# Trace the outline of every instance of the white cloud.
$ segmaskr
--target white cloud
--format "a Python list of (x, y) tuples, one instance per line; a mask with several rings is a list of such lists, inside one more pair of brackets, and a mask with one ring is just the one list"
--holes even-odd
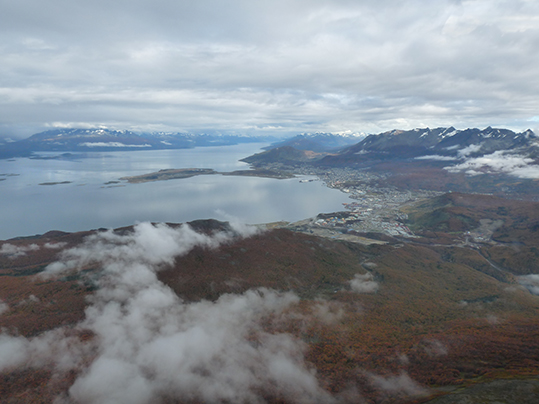
[(357, 293), (373, 293), (377, 292), (379, 288), (379, 284), (373, 280), (373, 277), (371, 273), (364, 274), (355, 274), (354, 278), (351, 280), (349, 282), (351, 290)]
[(19, 302), (18, 305), (24, 305), (34, 303), (39, 303), (40, 301), (41, 300), (34, 295), (32, 294), (26, 299), (24, 299)]
[(0, 315), (1, 315), (9, 310), (9, 305), (6, 303), (0, 300)]
[(58, 242), (56, 243), (52, 242), (48, 242), (44, 244), (43, 247), (50, 249), (59, 249), (64, 247), (68, 244), (64, 242)]
[(448, 354), (448, 350), (446, 346), (444, 344), (437, 340), (425, 340), (424, 343), (423, 347), (425, 351), (429, 356), (434, 357), (444, 356)]
[(4, 7), (0, 20), (0, 56), (3, 62), (0, 68), (1, 121), (6, 128), (76, 122), (113, 127), (164, 127), (177, 130), (213, 128), (242, 130), (271, 127), (286, 131), (313, 132), (319, 130), (376, 132), (397, 127), (405, 129), (421, 126), (509, 126), (520, 131), (539, 110), (535, 90), (539, 82), (536, 73), (539, 6), (536, 2), (517, 0), (438, 1), (427, 4), (420, 0), (352, 2), (348, 0), (230, 2), (207, 0), (192, 2), (134, 0), (130, 2), (70, 2), (29, 0)]
[(26, 252), (39, 250), (39, 246), (35, 244), (31, 244), (27, 246), (18, 246), (13, 244), (7, 243), (3, 243), (0, 249), (0, 254), (5, 255), (12, 259), (14, 259), (26, 255)]
[(224, 211), (218, 208), (215, 212), (218, 218), (221, 218), (231, 224), (235, 231), (240, 232), (238, 233), (244, 237), (249, 237), (262, 232), (262, 228), (254, 225), (250, 225), (246, 224), (239, 218)]
[(8, 369), (10, 367), (19, 365), (24, 362), (26, 357), (27, 345), (27, 340), (21, 337), (13, 337), (2, 334), (0, 334), (0, 370)]
[(322, 323), (328, 325), (333, 325), (339, 322), (343, 317), (345, 313), (342, 305), (337, 302), (321, 300), (312, 306), (312, 312), (313, 318)]
[(460, 164), (444, 168), (451, 173), (464, 172), (469, 175), (474, 175), (494, 173), (502, 173), (511, 175), (520, 178), (536, 179), (539, 178), (539, 165), (535, 164), (533, 159), (516, 154), (511, 154), (504, 151), (496, 151), (494, 153), (475, 158), (471, 158)]
[(69, 390), (68, 400), (84, 403), (152, 403), (163, 399), (172, 400), (184, 399), (208, 402), (262, 403), (264, 394), (276, 394), (291, 402), (304, 403), (321, 403), (334, 401), (319, 385), (314, 372), (305, 362), (303, 356), (305, 344), (288, 334), (266, 331), (261, 325), (266, 318), (278, 319), (283, 312), (298, 302), (298, 297), (291, 293), (280, 293), (265, 289), (250, 290), (240, 295), (223, 295), (216, 302), (204, 301), (186, 303), (168, 287), (158, 280), (157, 272), (171, 265), (178, 255), (186, 254), (194, 247), (213, 248), (251, 230), (235, 226), (230, 233), (199, 234), (186, 225), (176, 229), (163, 225), (140, 223), (131, 234), (118, 235), (111, 231), (98, 233), (87, 238), (82, 245), (62, 252), (60, 262), (49, 265), (43, 277), (62, 275), (90, 267), (101, 269), (91, 275), (100, 288), (91, 296), (85, 319), (74, 329), (91, 331), (95, 337), (83, 343), (61, 328), (31, 339), (0, 334), (0, 369), (48, 364), (59, 372), (77, 369), (79, 375)]
[(517, 277), (517, 281), (534, 295), (539, 295), (539, 274), (532, 274), (530, 275), (526, 275)]
[(480, 144), (472, 144), (458, 151), (458, 156), (461, 158), (469, 156), (470, 154), (478, 152), (481, 149), (482, 145)]
[(370, 379), (375, 386), (389, 394), (403, 394), (407, 396), (419, 396), (426, 395), (427, 391), (412, 379), (410, 377), (407, 373), (403, 372), (398, 375), (384, 377), (370, 374)]

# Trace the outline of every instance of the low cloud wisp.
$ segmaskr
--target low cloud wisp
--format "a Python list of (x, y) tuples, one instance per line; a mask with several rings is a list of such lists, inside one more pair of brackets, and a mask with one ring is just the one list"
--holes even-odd
[(525, 275), (517, 277), (518, 282), (524, 287), (531, 293), (535, 295), (539, 295), (539, 275), (537, 274), (533, 274), (529, 275)]
[[(240, 295), (223, 295), (216, 302), (204, 301), (186, 303), (157, 278), (157, 272), (173, 264), (175, 257), (187, 253), (196, 246), (212, 248), (244, 234), (233, 228), (233, 232), (220, 232), (208, 235), (198, 233), (186, 225), (175, 229), (162, 224), (141, 223), (135, 227), (132, 233), (120, 235), (110, 231), (95, 234), (87, 238), (82, 245), (62, 252), (60, 261), (48, 266), (44, 276), (50, 277), (61, 276), (91, 268), (100, 268), (90, 272), (99, 289), (90, 297), (85, 319), (72, 330), (58, 328), (31, 339), (0, 333), (0, 371), (18, 367), (52, 367), (57, 374), (75, 370), (77, 378), (66, 393), (57, 399), (57, 403), (119, 403), (142, 404), (173, 400), (212, 402), (261, 403), (272, 397), (295, 403), (321, 403), (334, 401), (319, 385), (314, 370), (304, 361), (305, 344), (288, 334), (264, 330), (261, 324), (265, 318), (276, 317), (298, 301), (297, 295), (264, 289), (250, 290)], [(93, 335), (84, 342), (77, 336), (77, 332)]]
[(507, 153), (504, 151), (496, 151), (494, 153), (475, 158), (471, 158), (459, 164), (445, 168), (448, 172), (455, 173), (464, 172), (468, 175), (494, 174), (498, 173), (511, 175), (523, 179), (539, 179), (539, 165), (535, 164), (534, 160), (530, 158), (516, 154)]
[(356, 274), (353, 279), (349, 281), (350, 287), (353, 292), (360, 293), (373, 293), (377, 292), (379, 288), (379, 284), (375, 281), (371, 273), (367, 273), (365, 274)]
[(12, 244), (8, 243), (4, 243), (0, 248), (0, 255), (5, 255), (9, 258), (14, 259), (26, 255), (26, 252), (39, 250), (39, 246), (35, 244), (31, 244), (28, 246), (19, 246)]

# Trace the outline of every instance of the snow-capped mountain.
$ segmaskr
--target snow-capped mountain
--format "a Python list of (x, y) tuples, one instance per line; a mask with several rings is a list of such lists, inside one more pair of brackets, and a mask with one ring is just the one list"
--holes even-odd
[(404, 163), (409, 164), (413, 162), (417, 165), (437, 167), (451, 173), (464, 173), (471, 176), (486, 174), (508, 174), (515, 177), (535, 179), (539, 178), (539, 138), (532, 130), (517, 133), (507, 129), (497, 129), (489, 127), (482, 130), (476, 128), (461, 130), (451, 128), (417, 129), (408, 131), (396, 130), (369, 136), (360, 142), (333, 155), (328, 155), (314, 163), (325, 166), (367, 167), (382, 162), (396, 167)]
[(121, 149), (122, 148), (151, 148), (153, 143), (133, 132), (125, 130), (120, 131), (104, 129), (56, 129), (39, 133), (18, 142), (18, 145), (26, 145), (31, 151), (82, 150), (89, 150), (101, 148)]
[(49, 151), (71, 151), (82, 152), (95, 151), (161, 149), (175, 149), (210, 146), (232, 145), (242, 143), (265, 142), (275, 141), (275, 138), (266, 137), (262, 138), (239, 135), (219, 134), (166, 133), (162, 132), (146, 133), (137, 133), (126, 130), (94, 129), (74, 129), (55, 129), (36, 134), (26, 139), (9, 143), (0, 144), (0, 158), (19, 156), (29, 156), (32, 152)]
[(519, 149), (525, 147), (531, 147), (538, 139), (532, 130), (519, 133), (506, 129), (496, 129), (489, 127), (482, 130), (476, 128), (460, 130), (450, 127), (433, 129), (427, 128), (410, 130), (410, 131), (395, 130), (375, 135), (370, 135), (360, 142), (342, 151), (342, 155), (358, 154), (373, 157), (399, 158), (419, 157), (431, 155), (441, 156), (449, 158), (456, 158), (466, 156), (476, 157), (502, 150), (506, 151)]

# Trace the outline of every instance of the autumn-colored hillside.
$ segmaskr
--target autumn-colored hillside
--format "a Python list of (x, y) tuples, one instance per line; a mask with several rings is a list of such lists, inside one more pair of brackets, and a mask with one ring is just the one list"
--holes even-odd
[[(507, 263), (519, 262), (513, 243), (530, 254), (539, 242), (536, 225), (539, 212), (536, 204), (452, 193), (414, 208), (409, 217), (422, 237), (368, 246), (322, 238), (283, 229), (256, 231), (213, 221), (197, 221), (192, 227), (143, 224), (111, 232), (66, 234), (54, 232), (37, 238), (0, 241), (0, 370), (0, 403), (96, 402), (185, 403), (216, 402), (327, 403), (419, 403), (452, 392), (455, 386), (471, 385), (497, 379), (521, 380), (539, 377), (539, 296), (520, 277), (539, 273), (539, 267), (524, 263), (514, 268)], [(485, 224), (491, 239), (479, 242), (475, 231)]]
[(443, 168), (448, 166), (447, 162), (431, 160), (398, 160), (396, 161), (387, 161), (369, 165), (369, 170), (389, 174), (380, 184), (392, 186), (405, 190), (416, 190), (425, 189), (446, 192), (477, 193), (497, 195), (501, 197), (508, 196), (512, 198), (528, 199), (537, 201), (539, 197), (538, 179), (524, 179), (501, 173), (490, 173), (486, 175), (471, 176), (462, 172), (452, 172)]
[[(524, 275), (538, 273), (539, 251), (539, 204), (534, 202), (512, 200), (492, 196), (455, 193), (450, 193), (432, 199), (413, 207), (409, 210), (410, 218), (409, 225), (416, 230), (418, 234), (427, 238), (433, 238), (433, 243), (437, 243), (440, 239), (444, 239), (446, 243), (457, 243), (468, 242), (474, 246), (484, 258), (483, 262), (492, 262), (490, 266), (499, 268), (492, 273), (508, 272), (517, 275)], [(466, 254), (466, 249), (460, 251)]]

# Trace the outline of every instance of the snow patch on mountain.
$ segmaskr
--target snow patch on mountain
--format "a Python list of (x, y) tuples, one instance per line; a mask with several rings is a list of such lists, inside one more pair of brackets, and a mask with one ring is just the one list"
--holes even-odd
[(142, 148), (153, 147), (149, 144), (126, 144), (118, 142), (85, 142), (83, 143), (79, 143), (78, 146), (87, 147), (125, 147)]
[(442, 139), (443, 139), (447, 137), (451, 137), (457, 134), (458, 132), (460, 132), (453, 128), (449, 128), (449, 129), (438, 136)]

